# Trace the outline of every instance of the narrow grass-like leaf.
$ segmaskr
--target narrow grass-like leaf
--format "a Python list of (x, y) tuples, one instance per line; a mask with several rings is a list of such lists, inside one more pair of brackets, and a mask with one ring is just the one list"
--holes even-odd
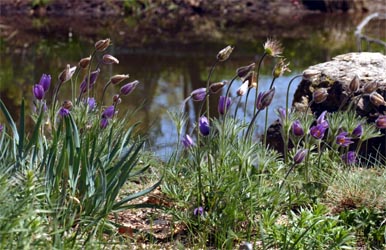
[(0, 98), (0, 107), (9, 125), (10, 126), (13, 133), (13, 136), (15, 141), (19, 141), (19, 135), (17, 129), (17, 128), (14, 121), (11, 116), (2, 100)]
[(26, 147), (25, 151), (28, 152), (31, 148), (32, 146), (36, 144), (39, 138), (40, 131), (40, 127), (44, 116), (44, 113), (41, 107), (39, 113), (40, 113), (36, 123), (34, 127), (34, 128), (31, 139), (30, 140)]
[(71, 123), (73, 131), (74, 141), (76, 149), (79, 149), (80, 148), (80, 144), (79, 133), (77, 127), (77, 126), (72, 115), (70, 114), (69, 116)]
[(19, 139), (18, 146), (19, 162), (23, 159), (24, 155), (22, 154), (25, 152), (23, 152), (25, 136), (25, 106), (24, 97), (21, 102), (20, 111), (19, 130)]

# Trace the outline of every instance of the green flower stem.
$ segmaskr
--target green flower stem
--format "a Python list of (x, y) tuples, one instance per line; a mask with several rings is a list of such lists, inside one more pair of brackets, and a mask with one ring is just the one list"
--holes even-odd
[(104, 102), (104, 98), (106, 90), (111, 83), (111, 80), (109, 80), (106, 84), (103, 89), (101, 100), (101, 106), (103, 106)]
[[(264, 146), (266, 145), (267, 135), (268, 121), (269, 105), (266, 109), (265, 117), (264, 134), (263, 144)], [(274, 77), (271, 82), (269, 89), (269, 90), (273, 88), (274, 83), (277, 78)]]
[(261, 64), (267, 54), (265, 51), (264, 53), (260, 59), (258, 63), (256, 79), (257, 85), (255, 95), (254, 110), (253, 114), (257, 113), (256, 112), (256, 108), (257, 109), (256, 105), (258, 94), (259, 77), (260, 73)]
[[(215, 68), (219, 61), (217, 59), (216, 61), (212, 66), (208, 75), (206, 87), (206, 91), (209, 92), (209, 86), (210, 79), (212, 75)], [(210, 107), (209, 98), (209, 93), (208, 93), (206, 97), (206, 110), (207, 108), (206, 113), (209, 120), (210, 117), (210, 110), (209, 112)]]
[(258, 109), (258, 110), (254, 116), (253, 117), (248, 127), (247, 131), (245, 135), (245, 139), (247, 139), (250, 133), (252, 127), (258, 115), (262, 109)]

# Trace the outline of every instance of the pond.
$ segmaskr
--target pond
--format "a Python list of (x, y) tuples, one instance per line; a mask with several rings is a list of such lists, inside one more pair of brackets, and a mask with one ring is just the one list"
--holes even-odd
[[(101, 26), (91, 21), (82, 20), (78, 25), (74, 19), (55, 20), (44, 18), (13, 19), (9, 17), (2, 24), (13, 21), (18, 24), (15, 29), (5, 25), (6, 34), (1, 37), (0, 94), (1, 98), (17, 118), (17, 110), (22, 98), (32, 105), (32, 85), (38, 82), (42, 73), (50, 74), (55, 80), (66, 64), (77, 65), (78, 61), (91, 53), (95, 41), (110, 37), (113, 43), (108, 52), (120, 60), (118, 65), (102, 65), (96, 91), (100, 93), (105, 82), (114, 74), (130, 74), (130, 81), (139, 79), (140, 85), (130, 96), (124, 97), (119, 107), (122, 111), (139, 109), (135, 116), (135, 121), (141, 121), (142, 131), (148, 135), (148, 147), (164, 160), (172, 151), (177, 139), (176, 129), (168, 113), (179, 110), (183, 101), (194, 89), (205, 86), (207, 76), (219, 50), (230, 44), (236, 47), (229, 60), (215, 67), (211, 82), (230, 80), (238, 67), (250, 64), (254, 60), (260, 58), (263, 52), (263, 45), (267, 37), (274, 37), (281, 41), (285, 49), (284, 54), (290, 64), (291, 72), (286, 74), (275, 82), (276, 94), (269, 112), (269, 123), (276, 121), (275, 108), (284, 107), (287, 87), (290, 79), (311, 65), (331, 59), (333, 56), (358, 50), (354, 35), (355, 25), (359, 23), (360, 17), (341, 15), (313, 15), (272, 26), (268, 22), (257, 27), (252, 23), (225, 27), (217, 26), (203, 34), (179, 28), (174, 34), (173, 28), (163, 32), (150, 25), (143, 29), (139, 20), (134, 21), (123, 17), (112, 24), (108, 22)], [(272, 79), (271, 74), (275, 61), (268, 57), (263, 63), (259, 83), (259, 91), (267, 89)], [(188, 102), (186, 109), (189, 113), (190, 131), (199, 105)], [(237, 102), (235, 93), (241, 82), (237, 79), (232, 87), (233, 109)], [(66, 84), (59, 98), (63, 100), (70, 97), (70, 84)], [(119, 85), (109, 88), (105, 100), (105, 104), (119, 89)], [(211, 110), (217, 110), (218, 95), (211, 98)], [(290, 104), (299, 80), (295, 80), (290, 90)], [(263, 128), (263, 112), (256, 123), (260, 132)], [(252, 110), (246, 114), (249, 120)], [(245, 116), (239, 111), (240, 119)], [(252, 103), (247, 107), (253, 107)]]

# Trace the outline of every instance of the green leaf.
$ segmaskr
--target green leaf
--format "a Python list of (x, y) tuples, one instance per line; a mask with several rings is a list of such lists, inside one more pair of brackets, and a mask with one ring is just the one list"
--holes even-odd
[(19, 141), (19, 135), (17, 129), (17, 128), (14, 121), (11, 116), (2, 100), (0, 98), (0, 107), (3, 113), (4, 114), (7, 121), (10, 126), (13, 133), (14, 139), (15, 141)]

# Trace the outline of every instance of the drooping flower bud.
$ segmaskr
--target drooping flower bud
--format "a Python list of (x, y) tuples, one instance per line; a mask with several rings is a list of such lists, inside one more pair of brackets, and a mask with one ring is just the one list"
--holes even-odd
[(265, 53), (269, 55), (269, 56), (276, 57), (280, 57), (283, 51), (283, 49), (281, 44), (279, 41), (268, 38), (264, 45), (264, 47)]
[(192, 91), (190, 95), (194, 102), (195, 101), (203, 101), (205, 99), (206, 95), (206, 88), (198, 88), (200, 89), (195, 89), (197, 90)]
[(111, 118), (113, 117), (115, 113), (115, 109), (113, 105), (112, 105), (108, 107), (103, 111), (102, 116), (102, 118)]
[(272, 72), (272, 76), (275, 78), (277, 78), (281, 76), (287, 71), (287, 72), (291, 72), (291, 71), (288, 67), (289, 65), (290, 64), (285, 62), (285, 59), (281, 58), (278, 63), (277, 62)]
[(302, 74), (303, 78), (304, 79), (310, 81), (311, 81), (321, 73), (319, 70), (308, 69), (302, 72), (304, 73)]
[(246, 81), (242, 83), (242, 84), (237, 90), (237, 94), (238, 96), (242, 96), (246, 94), (248, 90), (249, 81), (247, 79)]
[(386, 115), (380, 115), (376, 120), (375, 122), (377, 127), (381, 129), (385, 129), (386, 127)]
[(361, 124), (357, 124), (359, 125), (353, 130), (352, 135), (358, 138), (362, 136), (363, 132), (363, 128)]
[(351, 82), (350, 83), (349, 88), (352, 93), (356, 92), (359, 89), (360, 85), (360, 80), (358, 76), (359, 75), (355, 75)]
[(69, 80), (70, 80), (74, 73), (76, 69), (76, 66), (72, 67), (71, 68), (69, 64), (67, 64), (66, 69), (61, 72), (58, 77), (59, 81), (61, 81), (63, 83)]
[(376, 92), (372, 92), (369, 97), (371, 103), (377, 107), (382, 106), (380, 105), (384, 105), (386, 104), (384, 99), (382, 95)]
[(107, 118), (103, 117), (102, 118), (100, 124), (100, 128), (104, 129), (105, 128), (108, 126), (109, 122)]
[(200, 116), (199, 123), (199, 129), (202, 135), (206, 136), (209, 135), (210, 131), (209, 120), (208, 121), (207, 117), (203, 116), (201, 118)]
[(45, 93), (46, 92), (47, 92), (50, 86), (51, 82), (51, 76), (49, 75), (43, 74), (41, 77), (40, 81), (39, 82), (39, 86), (40, 84), (43, 88)]
[(379, 86), (379, 83), (376, 81), (372, 81), (374, 82), (370, 82), (365, 85), (364, 84), (363, 91), (365, 94), (369, 94), (377, 90)]
[(308, 150), (306, 149), (302, 149), (298, 151), (295, 155), (293, 159), (295, 165), (300, 164), (304, 160), (308, 153)]
[(256, 106), (257, 108), (257, 109), (261, 110), (264, 109), (270, 105), (273, 99), (275, 92), (275, 87), (272, 88), (266, 91), (262, 92), (259, 93)]
[(62, 103), (62, 107), (68, 110), (71, 110), (73, 106), (73, 104), (70, 100), (66, 100)]
[(139, 83), (139, 81), (137, 80), (134, 81), (126, 84), (121, 87), (120, 92), (123, 95), (128, 95), (133, 92), (133, 91)]
[(109, 39), (100, 40), (95, 43), (95, 49), (98, 51), (104, 51), (110, 44), (110, 39), (108, 38)]
[(245, 78), (255, 67), (255, 63), (253, 63), (246, 66), (240, 67), (236, 70), (236, 72), (237, 76), (241, 78)]
[(187, 134), (182, 138), (182, 142), (185, 148), (189, 148), (195, 145), (194, 144), (194, 143), (192, 138)]
[(95, 84), (100, 72), (100, 71), (99, 67), (98, 69), (92, 72), (91, 71), (90, 79), (88, 79), (88, 76), (86, 75), (83, 80), (80, 86), (80, 89), (82, 93), (88, 92), (87, 91), (87, 84), (89, 80), (89, 90), (90, 89), (92, 89)]
[(105, 64), (119, 64), (119, 60), (113, 56), (109, 54), (105, 54), (102, 59), (102, 62)]
[(316, 90), (315, 90), (313, 94), (313, 101), (318, 104), (323, 102), (327, 99), (328, 95), (328, 92), (326, 88), (320, 88)]
[(69, 115), (70, 113), (71, 112), (67, 109), (63, 107), (61, 107), (59, 111), (59, 114), (61, 117), (65, 117)]
[(79, 62), (78, 64), (80, 68), (87, 68), (90, 63), (91, 59), (91, 56), (83, 58), (79, 61)]
[(110, 82), (113, 84), (117, 84), (129, 78), (129, 74), (117, 74), (119, 75), (115, 75), (110, 78)]
[(221, 90), (227, 83), (227, 81), (223, 80), (225, 81), (213, 83), (209, 86), (210, 93), (214, 94)]
[(44, 90), (43, 86), (42, 86), (39, 84), (35, 84), (33, 88), (33, 93), (36, 99), (38, 100), (42, 100), (44, 97), (44, 92), (45, 94)]
[(302, 126), (300, 121), (299, 120), (295, 120), (293, 123), (291, 129), (292, 127), (292, 133), (296, 136), (303, 136), (304, 134), (304, 130)]
[(222, 61), (224, 61), (228, 59), (234, 48), (235, 47), (233, 47), (229, 45), (223, 49), (219, 52), (218, 52), (217, 56), (217, 60), (221, 62)]
[(218, 106), (218, 110), (219, 114), (224, 115), (226, 110), (228, 110), (230, 106), (231, 102), (231, 98), (230, 97), (226, 98), (225, 96), (220, 96)]

